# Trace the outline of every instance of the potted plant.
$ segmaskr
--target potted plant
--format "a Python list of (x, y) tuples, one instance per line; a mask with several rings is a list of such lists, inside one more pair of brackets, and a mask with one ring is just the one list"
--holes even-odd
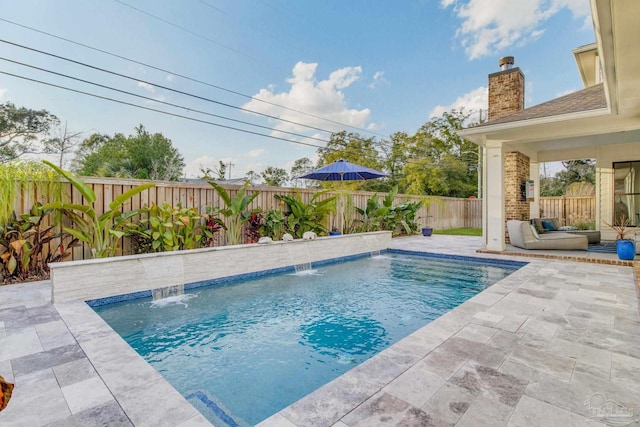
[(329, 236), (334, 236), (341, 235), (341, 233), (338, 229), (339, 228), (335, 227), (336, 226), (332, 227), (331, 231), (329, 231)]
[(430, 215), (429, 215), (425, 218), (427, 219), (425, 222), (427, 225), (426, 225), (421, 229), (422, 233), (423, 236), (428, 237), (432, 235), (433, 229), (433, 228), (428, 225), (428, 217), (429, 218), (433, 217)]
[(635, 255), (635, 245), (634, 241), (630, 240), (624, 238), (624, 234), (629, 223), (628, 218), (624, 215), (620, 215), (612, 225), (606, 224), (616, 232), (616, 250), (619, 260), (633, 260)]

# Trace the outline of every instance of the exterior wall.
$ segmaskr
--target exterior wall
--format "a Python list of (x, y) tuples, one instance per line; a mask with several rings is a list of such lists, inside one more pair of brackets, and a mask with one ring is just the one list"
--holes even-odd
[(391, 241), (391, 231), (378, 232), (317, 238), (313, 240), (297, 240), (290, 242), (274, 242), (270, 244), (250, 244), (191, 250), (58, 263), (51, 264), (52, 302), (58, 303), (76, 300), (88, 300), (180, 285), (247, 273), (251, 273), (367, 253), (387, 249)]
[[(603, 240), (615, 240), (615, 233), (607, 225), (613, 222), (614, 192), (614, 186), (613, 163), (627, 161), (640, 161), (640, 142), (632, 143), (603, 146), (598, 149), (596, 160), (596, 203), (598, 207), (596, 222), (599, 226)], [(628, 227), (625, 236), (633, 240), (635, 231), (640, 231), (637, 227)]]
[(489, 76), (488, 93), (488, 120), (491, 121), (524, 109), (524, 94), (525, 90), (524, 83), (524, 75), (519, 68), (513, 68), (488, 75)]
[[(505, 152), (504, 168), (505, 222), (503, 226), (506, 227), (506, 221), (511, 220), (530, 220), (530, 210), (529, 201), (521, 201), (521, 182), (530, 178), (530, 158), (519, 152)], [(509, 243), (507, 232), (506, 238), (506, 242)]]

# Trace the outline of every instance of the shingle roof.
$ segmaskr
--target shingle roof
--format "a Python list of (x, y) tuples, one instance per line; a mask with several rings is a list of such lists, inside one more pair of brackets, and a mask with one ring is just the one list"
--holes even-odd
[(512, 114), (478, 125), (477, 127), (489, 126), (497, 124), (507, 123), (567, 114), (598, 109), (607, 107), (603, 84), (599, 84), (565, 95), (544, 103), (533, 106)]

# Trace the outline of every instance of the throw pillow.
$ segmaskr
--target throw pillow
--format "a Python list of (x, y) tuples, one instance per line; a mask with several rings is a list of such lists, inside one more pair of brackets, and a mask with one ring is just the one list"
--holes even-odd
[(574, 226), (562, 226), (557, 229), (560, 231), (574, 231), (578, 229)]
[(543, 228), (550, 231), (557, 231), (557, 229), (552, 221), (543, 220), (542, 223)]

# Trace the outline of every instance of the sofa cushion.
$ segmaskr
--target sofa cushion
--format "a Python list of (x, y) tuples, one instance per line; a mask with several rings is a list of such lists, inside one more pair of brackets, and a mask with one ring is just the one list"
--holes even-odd
[(553, 221), (549, 220), (542, 220), (541, 222), (544, 229), (550, 231), (556, 231), (558, 230), (554, 224)]

